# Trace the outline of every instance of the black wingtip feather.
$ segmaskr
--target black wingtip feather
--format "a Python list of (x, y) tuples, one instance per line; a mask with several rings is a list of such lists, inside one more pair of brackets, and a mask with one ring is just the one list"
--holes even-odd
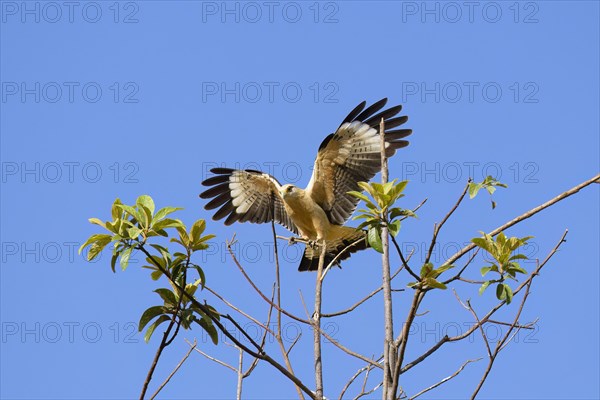
[(387, 98), (383, 98), (370, 106), (357, 116), (354, 120), (363, 122), (374, 114), (378, 112), (386, 105), (388, 100)]
[(390, 147), (388, 148), (392, 148), (394, 150), (395, 150), (406, 147), (409, 145), (409, 141), (403, 140), (398, 140), (400, 141), (396, 141), (390, 142)]
[(332, 138), (333, 138), (334, 134), (335, 133), (331, 133), (323, 140), (319, 147), (318, 151), (320, 151), (325, 148)]
[(232, 203), (232, 199), (230, 199), (214, 214), (213, 219), (215, 220), (219, 220), (223, 218), (234, 210), (233, 204)]
[(385, 124), (386, 132), (390, 129), (392, 129), (402, 125), (408, 121), (408, 116), (402, 116), (395, 118), (385, 121)]
[(223, 168), (219, 167), (217, 168), (213, 168), (209, 171), (215, 174), (230, 174), (235, 170), (231, 168)]
[(228, 183), (223, 183), (216, 186), (214, 186), (209, 189), (208, 189), (200, 194), (200, 197), (204, 199), (208, 199), (229, 191), (229, 187)]
[(215, 175), (215, 176), (205, 179), (202, 183), (203, 186), (211, 186), (222, 183), (227, 182), (229, 179), (229, 175)]
[(400, 130), (386, 131), (385, 136), (387, 141), (391, 141), (404, 138), (410, 136), (412, 133), (412, 129), (402, 129)]
[(354, 108), (346, 117), (342, 122), (340, 126), (347, 122), (352, 122), (358, 114), (360, 114), (366, 105), (366, 101), (363, 101)]
[(362, 122), (364, 122), (372, 127), (377, 128), (379, 124), (381, 119), (387, 120), (392, 117), (398, 114), (402, 110), (402, 106), (398, 105), (390, 108), (379, 113)]
[(211, 210), (221, 206), (231, 198), (229, 191), (222, 193), (216, 197), (206, 204), (204, 208), (207, 210)]

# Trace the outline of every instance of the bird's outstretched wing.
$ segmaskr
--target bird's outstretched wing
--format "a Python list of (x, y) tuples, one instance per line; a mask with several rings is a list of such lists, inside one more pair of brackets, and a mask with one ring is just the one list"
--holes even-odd
[(205, 186), (212, 186), (199, 195), (202, 199), (213, 199), (205, 205), (205, 209), (210, 210), (221, 207), (213, 216), (213, 220), (218, 220), (226, 217), (225, 224), (230, 225), (236, 221), (258, 223), (265, 223), (274, 220), (284, 226), (293, 233), (297, 233), (297, 229), (285, 211), (284, 205), (279, 193), (280, 183), (272, 176), (257, 170), (240, 170), (225, 168), (215, 168), (210, 171), (216, 175), (201, 182)]
[(385, 124), (386, 156), (390, 157), (394, 155), (396, 150), (408, 145), (408, 141), (402, 139), (410, 135), (413, 131), (409, 129), (393, 129), (403, 124), (408, 120), (407, 116), (394, 117), (401, 111), (401, 106), (392, 107), (382, 111), (388, 101), (386, 97), (365, 109), (366, 101), (359, 104), (343, 121), (336, 132), (327, 136), (320, 146), (314, 165), (313, 173), (306, 190), (313, 200), (322, 207), (331, 223), (339, 225), (344, 224), (354, 211), (359, 201), (356, 197), (348, 195), (348, 191), (360, 191), (357, 182), (362, 181), (368, 181), (381, 169), (379, 125), (383, 117)]

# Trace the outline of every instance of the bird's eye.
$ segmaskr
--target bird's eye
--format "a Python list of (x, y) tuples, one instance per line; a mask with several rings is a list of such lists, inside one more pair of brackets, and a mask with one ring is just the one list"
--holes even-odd
[(293, 188), (294, 187), (289, 186), (287, 189), (287, 192), (291, 192)]

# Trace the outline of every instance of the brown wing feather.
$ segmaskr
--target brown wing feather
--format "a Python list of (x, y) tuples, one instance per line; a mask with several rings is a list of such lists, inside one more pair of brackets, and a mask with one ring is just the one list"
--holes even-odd
[(202, 184), (211, 187), (199, 195), (204, 199), (213, 199), (205, 205), (205, 209), (210, 210), (220, 207), (213, 217), (215, 221), (226, 217), (225, 224), (230, 225), (237, 221), (241, 222), (264, 223), (274, 220), (296, 234), (298, 230), (287, 214), (279, 193), (280, 183), (270, 175), (254, 170), (238, 170), (226, 168), (215, 168), (210, 171), (216, 175), (205, 180)]
[(336, 132), (325, 139), (319, 148), (311, 179), (306, 189), (313, 200), (323, 208), (332, 224), (343, 225), (353, 213), (359, 201), (355, 197), (348, 195), (348, 191), (360, 190), (356, 182), (369, 181), (381, 169), (380, 150), (380, 141), (378, 129), (381, 118), (386, 122), (385, 136), (387, 157), (394, 156), (396, 149), (408, 146), (408, 141), (402, 139), (408, 136), (413, 132), (409, 129), (390, 130), (405, 123), (409, 119), (405, 116), (394, 118), (401, 110), (401, 106), (395, 106), (380, 112), (385, 106), (387, 99), (383, 99), (364, 110), (364, 102), (355, 108), (345, 119)]

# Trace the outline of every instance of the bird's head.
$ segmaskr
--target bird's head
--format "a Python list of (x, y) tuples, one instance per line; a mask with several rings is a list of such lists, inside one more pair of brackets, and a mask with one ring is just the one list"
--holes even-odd
[(289, 197), (295, 197), (298, 193), (298, 188), (295, 186), (291, 184), (286, 184), (281, 187), (280, 192), (281, 196), (285, 199)]

